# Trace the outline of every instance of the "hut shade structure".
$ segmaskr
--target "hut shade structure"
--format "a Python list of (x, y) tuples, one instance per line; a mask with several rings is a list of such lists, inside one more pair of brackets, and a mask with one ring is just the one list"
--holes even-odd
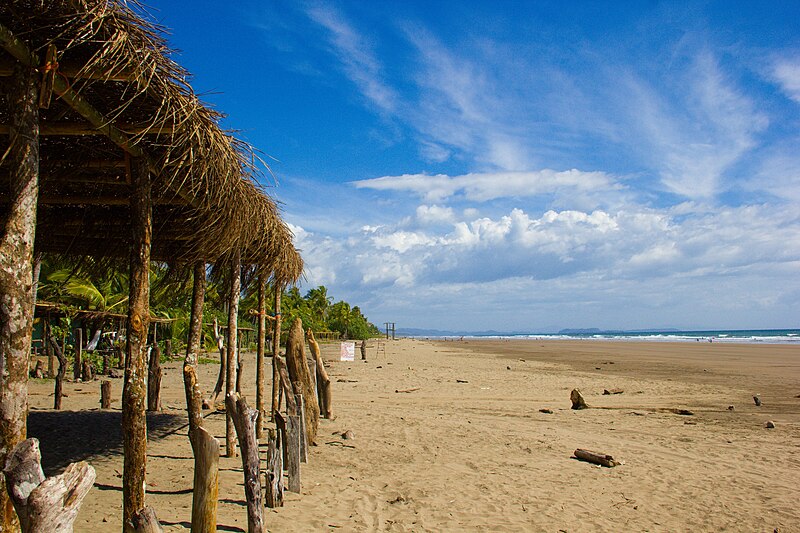
[[(128, 260), (145, 285), (149, 260), (189, 267), (198, 260), (213, 263), (235, 252), (241, 255), (243, 265), (256, 266), (280, 284), (293, 283), (302, 273), (302, 261), (276, 205), (259, 184), (263, 166), (254, 149), (219, 127), (220, 114), (203, 105), (187, 82), (188, 73), (175, 62), (159, 27), (147, 19), (136, 0), (55, 0), (44, 2), (11, 0), (0, 2), (0, 153), (13, 153), (20, 136), (14, 134), (18, 117), (11, 88), (22, 75), (34, 78), (37, 103), (23, 120), (29, 120), (38, 130), (37, 201), (26, 204), (27, 220), (35, 221), (34, 251), (99, 258), (119, 264)], [(145, 449), (129, 457), (133, 441), (126, 448), (124, 480), (126, 530), (131, 528), (129, 519), (144, 511), (144, 484), (136, 472), (144, 473)], [(19, 202), (15, 186), (20, 167), (16, 157), (0, 158), (0, 234), (6, 234)], [(140, 320), (143, 324), (141, 341), (146, 339), (148, 316), (145, 287), (135, 297), (144, 304), (127, 313), (129, 330)], [(144, 427), (144, 406), (138, 399), (123, 405), (123, 419), (137, 427)], [(141, 346), (129, 347), (127, 369), (138, 373), (144, 353)], [(30, 249), (8, 263), (19, 264), (20, 272), (31, 267)], [(24, 438), (24, 408), (20, 420), (4, 420), (3, 428), (21, 428), (19, 438)], [(16, 353), (5, 362), (25, 368), (29, 354)], [(30, 346), (30, 326), (24, 317), (13, 317), (19, 330), (26, 332)], [(11, 524), (5, 516), (1, 529)], [(6, 450), (4, 446), (0, 458), (4, 463)], [(134, 440), (147, 436), (142, 430)]]

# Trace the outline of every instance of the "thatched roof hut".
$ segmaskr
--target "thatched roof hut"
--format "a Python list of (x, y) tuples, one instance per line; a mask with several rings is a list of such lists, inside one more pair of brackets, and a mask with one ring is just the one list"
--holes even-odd
[[(219, 127), (220, 114), (201, 103), (187, 82), (188, 73), (174, 61), (159, 28), (138, 15), (127, 2), (102, 0), (66, 0), (47, 2), (27, 1), (5, 2), (0, 6), (1, 40), (5, 52), (0, 54), (0, 78), (9, 79), (17, 62), (35, 68), (54, 85), (52, 93), (43, 90), (40, 106), (40, 183), (35, 248), (44, 251), (94, 256), (127, 255), (130, 242), (128, 207), (130, 192), (130, 157), (143, 157), (152, 174), (153, 226), (152, 258), (185, 263), (198, 258), (213, 261), (234, 247), (247, 248), (246, 263), (273, 263), (276, 254), (283, 254), (291, 265), (274, 265), (289, 270), (287, 277), (296, 281), (302, 267), (275, 204), (258, 185), (260, 161), (252, 148)], [(9, 112), (4, 104), (0, 111), (0, 154), (8, 149)], [(8, 164), (0, 165), (0, 184), (8, 181)], [(0, 186), (0, 206), (8, 202), (7, 195)]]
[[(278, 286), (296, 281), (302, 273), (302, 260), (292, 244), (292, 234), (279, 216), (277, 205), (258, 185), (260, 162), (253, 148), (219, 127), (221, 115), (201, 103), (187, 82), (188, 73), (175, 62), (160, 29), (146, 18), (136, 0), (7, 0), (0, 3), (0, 269), (0, 411), (0, 465), (26, 434), (27, 380), (33, 306), (32, 265), (34, 250), (100, 258), (129, 258), (131, 279), (127, 320), (126, 372), (123, 399), (125, 467), (123, 477), (123, 516), (127, 530), (144, 509), (146, 435), (144, 410), (145, 359), (149, 312), (149, 264), (152, 259), (193, 266), (197, 294), (202, 298), (206, 262), (225, 262), (231, 266), (231, 299), (234, 325), (240, 264), (256, 268), (263, 280), (271, 276)], [(9, 529), (14, 516), (4, 484), (0, 478), (0, 529)], [(229, 348), (236, 346), (235, 326), (229, 334)]]

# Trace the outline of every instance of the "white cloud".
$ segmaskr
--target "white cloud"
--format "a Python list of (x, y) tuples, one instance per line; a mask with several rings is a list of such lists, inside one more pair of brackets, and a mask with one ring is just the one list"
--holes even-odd
[(529, 197), (564, 192), (571, 194), (580, 194), (588, 192), (599, 193), (622, 190), (622, 186), (616, 182), (614, 177), (603, 172), (585, 172), (574, 169), (566, 171), (557, 171), (546, 169), (539, 171), (519, 172), (472, 173), (458, 176), (415, 174), (382, 177), (352, 182), (355, 187), (386, 191), (400, 191), (412, 193), (432, 202), (441, 201), (460, 194), (470, 201), (481, 202), (500, 198), (517, 197)]
[(800, 60), (796, 58), (787, 58), (776, 61), (774, 65), (772, 74), (774, 78), (779, 84), (784, 93), (795, 102), (800, 103)]
[(383, 81), (381, 62), (376, 57), (368, 40), (355, 29), (332, 5), (314, 5), (307, 10), (308, 16), (315, 22), (326, 29), (329, 34), (330, 43), (334, 53), (342, 63), (345, 73), (355, 84), (363, 95), (379, 108), (383, 112), (393, 112), (396, 106), (397, 95), (395, 91)]

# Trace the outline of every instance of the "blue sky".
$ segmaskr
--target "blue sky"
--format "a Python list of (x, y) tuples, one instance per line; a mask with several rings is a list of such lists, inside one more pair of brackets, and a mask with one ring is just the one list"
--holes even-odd
[(248, 1), (230, 2), (149, 1), (150, 15), (170, 30), (169, 41), (203, 100), (228, 115), (223, 124), (266, 154), (275, 178), (267, 184), (292, 228), (307, 266), (303, 289), (324, 284), (332, 296), (359, 305), (372, 322), (441, 329), (549, 330), (565, 327), (636, 328), (760, 328), (800, 327), (800, 38), (800, 2), (488, 2), (450, 1), (340, 2)]

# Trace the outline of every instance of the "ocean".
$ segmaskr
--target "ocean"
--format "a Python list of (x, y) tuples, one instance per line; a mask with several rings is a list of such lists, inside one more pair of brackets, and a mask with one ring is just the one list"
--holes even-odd
[[(696, 331), (637, 331), (633, 332), (621, 331), (601, 331), (542, 334), (538, 333), (505, 335), (464, 335), (463, 338), (510, 339), (563, 340), (598, 340), (621, 341), (658, 342), (709, 342), (732, 343), (787, 344), (800, 343), (800, 329), (769, 329), (765, 330), (718, 330)], [(461, 336), (445, 336), (437, 338), (461, 338)]]

